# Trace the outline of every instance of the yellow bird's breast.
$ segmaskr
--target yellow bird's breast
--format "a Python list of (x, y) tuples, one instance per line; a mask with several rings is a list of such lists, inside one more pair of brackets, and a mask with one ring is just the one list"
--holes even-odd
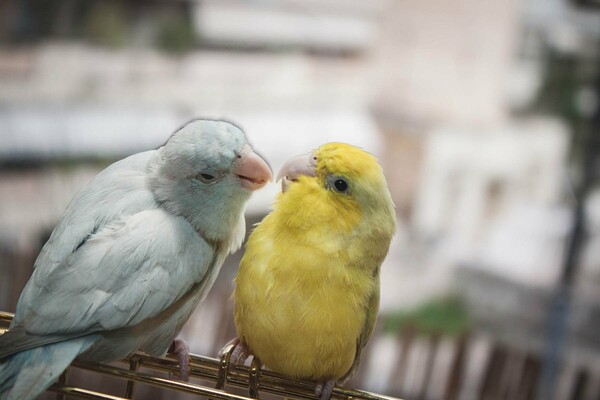
[[(348, 372), (354, 361), (358, 339), (365, 326), (366, 321), (367, 305), (375, 287), (374, 276), (365, 268), (357, 268), (348, 258), (348, 252), (333, 244), (331, 239), (325, 241), (329, 246), (315, 246), (295, 237), (278, 236), (276, 240), (269, 240), (269, 234), (258, 231), (249, 243), (236, 279), (235, 300), (235, 321), (239, 337), (268, 368), (292, 377), (317, 380), (339, 379)], [(264, 229), (265, 225), (261, 224), (257, 230)]]

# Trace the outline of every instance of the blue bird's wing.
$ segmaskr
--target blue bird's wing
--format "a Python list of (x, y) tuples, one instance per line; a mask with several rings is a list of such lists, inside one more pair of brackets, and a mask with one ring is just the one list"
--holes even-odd
[(65, 259), (88, 239), (105, 225), (123, 217), (128, 216), (143, 210), (157, 207), (152, 193), (147, 188), (147, 169), (149, 160), (154, 156), (154, 150), (134, 155), (114, 163), (102, 171), (86, 186), (74, 196), (36, 260), (35, 268), (53, 269)]
[(200, 238), (185, 219), (173, 216), (159, 208), (140, 212), (117, 222), (107, 225), (92, 236), (61, 263), (52, 269), (36, 269), (20, 301), (23, 307), (20, 325), (29, 333), (39, 335), (76, 334), (134, 326), (145, 319), (154, 317), (185, 294), (193, 285), (201, 281), (212, 267), (215, 253), (212, 247)]

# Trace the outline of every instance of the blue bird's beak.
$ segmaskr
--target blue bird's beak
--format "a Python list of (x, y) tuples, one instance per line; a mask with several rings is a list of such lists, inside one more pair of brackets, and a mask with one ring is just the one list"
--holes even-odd
[(233, 172), (237, 175), (241, 182), (242, 187), (253, 191), (261, 188), (268, 182), (272, 180), (272, 173), (270, 168), (267, 163), (248, 146), (241, 152), (236, 161)]

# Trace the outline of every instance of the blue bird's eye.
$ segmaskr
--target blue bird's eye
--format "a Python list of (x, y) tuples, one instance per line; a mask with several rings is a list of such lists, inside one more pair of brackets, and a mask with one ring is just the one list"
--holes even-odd
[(205, 183), (208, 183), (214, 180), (215, 178), (215, 176), (207, 173), (199, 173), (201, 174), (197, 175), (197, 179)]

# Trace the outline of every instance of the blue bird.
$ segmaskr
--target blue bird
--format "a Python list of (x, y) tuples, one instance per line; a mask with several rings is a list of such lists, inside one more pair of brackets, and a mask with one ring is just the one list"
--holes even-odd
[(187, 345), (175, 338), (196, 307), (206, 297), (226, 256), (240, 247), (245, 233), (244, 209), (252, 191), (264, 186), (272, 177), (270, 167), (252, 150), (243, 131), (224, 121), (194, 120), (175, 132), (163, 146), (156, 150), (139, 153), (112, 164), (100, 173), (74, 197), (36, 260), (33, 274), (20, 296), (14, 319), (8, 331), (0, 337), (0, 399), (33, 399), (53, 383), (75, 358), (98, 362), (107, 362), (121, 359), (138, 350), (156, 356), (163, 355), (170, 346), (178, 352), (182, 379), (186, 380), (189, 371)]

